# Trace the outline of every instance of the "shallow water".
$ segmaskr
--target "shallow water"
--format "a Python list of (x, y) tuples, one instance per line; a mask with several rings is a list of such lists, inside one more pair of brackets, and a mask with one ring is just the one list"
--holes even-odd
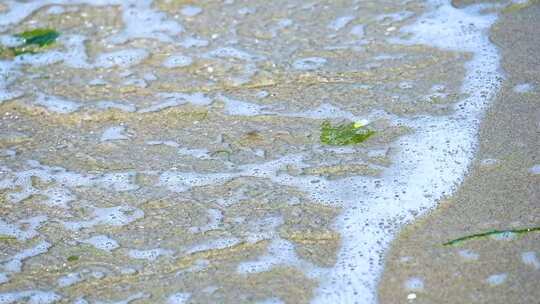
[[(475, 137), (481, 115), (500, 86), (499, 54), (486, 36), (500, 6), (474, 5), (460, 10), (443, 1), (230, 1), (189, 3), (181, 1), (49, 0), (24, 2), (8, 1), (0, 5), (1, 42), (29, 28), (50, 27), (62, 33), (55, 44), (37, 53), (0, 60), (0, 192), (0, 262), (0, 303), (51, 303), (56, 301), (77, 303), (376, 303), (376, 286), (387, 246), (399, 228), (430, 208), (460, 182), (475, 151)], [(377, 133), (364, 143), (343, 147), (326, 146), (318, 140), (322, 121), (365, 121)]]

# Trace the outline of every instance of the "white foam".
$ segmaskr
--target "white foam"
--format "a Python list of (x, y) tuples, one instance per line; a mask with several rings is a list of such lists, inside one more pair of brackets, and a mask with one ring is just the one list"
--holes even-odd
[[(55, 167), (45, 166), (36, 161), (28, 161), (26, 170), (14, 172), (8, 168), (3, 168), (4, 176), (0, 178), (0, 189), (8, 189), (6, 197), (10, 202), (17, 203), (22, 201), (34, 195), (42, 195), (48, 198), (42, 202), (51, 206), (68, 207), (70, 203), (76, 199), (76, 196), (72, 193), (70, 189), (80, 187), (98, 187), (115, 191), (129, 191), (138, 189), (140, 187), (134, 183), (135, 172), (118, 172), (95, 175), (72, 172), (60, 167)], [(43, 182), (52, 184), (48, 188), (44, 189), (40, 189), (33, 184), (32, 178), (37, 178)]]
[(61, 296), (51, 291), (31, 290), (26, 290), (28, 291), (10, 292), (0, 293), (0, 304), (22, 303), (35, 304), (48, 304), (56, 302), (60, 300)]
[(7, 274), (5, 273), (0, 272), (0, 284), (3, 284), (9, 282), (10, 279), (9, 278)]
[(479, 254), (471, 250), (467, 250), (466, 249), (458, 251), (459, 255), (464, 259), (468, 261), (471, 261), (478, 260), (479, 256)]
[(144, 49), (125, 49), (121, 50), (105, 53), (99, 54), (95, 60), (94, 67), (108, 68), (117, 67), (130, 67), (136, 65), (140, 63), (149, 56), (149, 52)]
[(138, 110), (139, 113), (143, 113), (154, 112), (173, 107), (189, 103), (194, 105), (201, 106), (205, 106), (211, 104), (212, 100), (203, 93), (195, 93), (190, 94), (186, 93), (161, 93), (156, 96), (162, 100), (154, 105)]
[(49, 14), (56, 15), (60, 15), (67, 11), (61, 6), (52, 6), (47, 9), (47, 13)]
[(130, 206), (124, 205), (126, 206), (121, 206), (106, 208), (94, 208), (92, 213), (93, 217), (91, 220), (83, 221), (78, 221), (64, 222), (63, 224), (66, 229), (73, 230), (79, 230), (85, 228), (89, 228), (97, 225), (120, 226), (126, 225), (144, 217), (144, 212), (141, 210)]
[(343, 16), (337, 18), (328, 24), (327, 28), (334, 30), (334, 31), (338, 31), (347, 26), (351, 21), (355, 19), (355, 16)]
[[(299, 266), (307, 263), (302, 261), (297, 257), (294, 244), (284, 239), (277, 238), (272, 240), (268, 248), (267, 254), (260, 256), (255, 260), (251, 261), (244, 261), (240, 263), (237, 268), (237, 272), (242, 274), (257, 273), (268, 271), (277, 266)], [(309, 270), (313, 268), (312, 266), (310, 267), (299, 267), (300, 269)]]
[(124, 28), (121, 32), (110, 38), (111, 42), (119, 44), (124, 43), (131, 40), (143, 38), (150, 39), (156, 39), (165, 42), (173, 42), (174, 38), (184, 30), (181, 24), (174, 20), (169, 19), (166, 13), (158, 11), (153, 8), (152, 0), (128, 0), (119, 2), (122, 3), (122, 15), (124, 24)]
[(187, 37), (185, 38), (178, 44), (185, 48), (198, 47), (204, 47), (208, 45), (210, 43), (206, 40), (194, 37)]
[(313, 119), (346, 119), (350, 121), (357, 121), (361, 118), (355, 115), (350, 112), (343, 110), (336, 106), (328, 103), (323, 103), (317, 107), (313, 109), (302, 112), (297, 112), (281, 114), (283, 116), (295, 117), (299, 117)]
[(159, 145), (163, 145), (171, 147), (177, 148), (177, 152), (182, 155), (185, 155), (201, 159), (206, 159), (210, 158), (209, 155), (209, 150), (205, 149), (194, 149), (190, 148), (182, 147), (176, 142), (168, 140), (169, 141), (149, 141), (145, 143), (148, 145), (152, 145), (150, 146)]
[(118, 109), (125, 112), (133, 112), (137, 109), (134, 105), (111, 101), (100, 101), (96, 103), (97, 108), (106, 110), (109, 109)]
[(169, 57), (163, 62), (163, 66), (169, 68), (174, 68), (185, 67), (191, 65), (193, 61), (191, 57), (186, 56), (182, 55), (173, 55)]
[(410, 277), (412, 278), (408, 278), (404, 285), (405, 289), (411, 291), (422, 291), (424, 288), (424, 280), (418, 277)]
[(130, 257), (136, 259), (144, 259), (150, 261), (154, 261), (160, 257), (161, 256), (166, 255), (170, 255), (174, 254), (174, 251), (166, 249), (160, 248), (157, 248), (153, 249), (143, 250), (133, 249), (129, 250), (128, 255)]
[(220, 95), (217, 99), (225, 103), (225, 112), (229, 115), (253, 116), (260, 115), (270, 112), (265, 111), (266, 108), (257, 104), (243, 101)]
[(127, 129), (123, 126), (113, 126), (106, 129), (105, 130), (102, 135), (100, 139), (103, 143), (105, 141), (126, 140), (130, 138), (125, 134), (126, 130)]
[(186, 6), (185, 6), (180, 10), (181, 14), (188, 17), (192, 17), (197, 15), (201, 13), (202, 11), (203, 10), (199, 7), (188, 5)]
[(487, 159), (482, 159), (480, 162), (481, 165), (487, 167), (495, 165), (499, 163), (499, 160), (497, 159), (489, 158), (485, 158)]
[(191, 297), (191, 293), (179, 292), (177, 293), (171, 294), (167, 299), (167, 304), (183, 304), (188, 302)]
[(532, 84), (528, 83), (524, 83), (516, 85), (513, 89), (514, 92), (522, 94), (524, 93), (528, 93), (534, 90), (534, 86)]
[(83, 281), (83, 279), (79, 273), (69, 273), (63, 276), (58, 279), (58, 286), (62, 288), (65, 287), (71, 286), (79, 282)]
[(105, 235), (95, 235), (81, 242), (86, 243), (91, 245), (98, 249), (103, 250), (109, 252), (118, 248), (119, 248), (119, 244), (113, 239)]
[[(321, 284), (313, 303), (376, 303), (377, 281), (382, 270), (382, 257), (396, 230), (392, 229), (383, 229), (381, 223), (389, 222), (400, 226), (413, 219), (409, 212), (414, 211), (421, 214), (426, 210), (434, 207), (438, 199), (451, 193), (462, 179), (474, 154), (478, 121), (487, 105), (500, 87), (499, 58), (497, 50), (490, 42), (487, 35), (489, 29), (496, 19), (495, 14), (480, 14), (481, 6), (472, 6), (465, 9), (457, 9), (445, 1), (430, 1), (427, 12), (410, 25), (404, 27), (402, 32), (410, 34), (408, 40), (391, 39), (394, 43), (421, 44), (453, 51), (472, 52), (473, 58), (465, 64), (466, 74), (461, 90), (467, 97), (455, 106), (456, 112), (446, 117), (419, 116), (411, 120), (403, 118), (391, 118), (394, 122), (409, 126), (416, 132), (402, 137), (391, 146), (396, 152), (395, 163), (384, 170), (382, 178), (376, 180), (354, 177), (332, 182), (326, 188), (342, 190), (321, 197), (326, 201), (341, 201), (345, 207), (336, 224), (342, 234), (342, 245), (336, 266), (321, 276)], [(323, 180), (320, 189), (327, 183)]]
[(209, 52), (205, 55), (206, 57), (227, 58), (232, 58), (240, 60), (249, 61), (261, 60), (265, 58), (259, 55), (255, 55), (243, 50), (237, 48), (231, 47), (221, 47)]
[(535, 175), (539, 175), (540, 173), (540, 164), (537, 164), (533, 166), (528, 169), (528, 172), (531, 174)]
[(183, 192), (188, 190), (194, 187), (197, 187), (221, 183), (227, 181), (235, 176), (234, 174), (224, 173), (202, 174), (194, 172), (179, 172), (170, 170), (172, 171), (164, 171), (160, 176), (160, 184), (167, 187), (170, 190), (176, 192)]
[(24, 44), (24, 39), (16, 36), (8, 35), (0, 35), (0, 45), (6, 47), (16, 47), (21, 45)]
[(0, 32), (4, 31), (8, 27), (19, 23), (31, 15), (36, 11), (44, 7), (49, 6), (54, 4), (61, 5), (61, 4), (72, 5), (84, 4), (96, 6), (117, 5), (124, 3), (120, 0), (46, 0), (31, 2), (22, 2), (10, 0), (7, 0), (2, 2), (7, 5), (8, 9), (5, 13), (0, 13)]
[(530, 266), (534, 269), (536, 270), (540, 270), (540, 261), (536, 255), (536, 252), (530, 251), (528, 252), (523, 252), (521, 256), (522, 262), (526, 265)]
[(46, 241), (41, 241), (33, 247), (23, 250), (12, 257), (5, 263), (1, 266), (5, 271), (13, 273), (17, 273), (21, 272), (22, 267), (24, 260), (34, 257), (47, 252), (52, 245)]
[[(41, 224), (47, 220), (47, 216), (36, 216), (30, 218), (18, 221), (17, 224), (10, 224), (1, 219), (0, 220), (0, 235), (15, 237), (20, 241), (25, 241), (33, 238), (38, 235), (37, 229), (42, 225)], [(21, 229), (22, 225), (26, 229)]]
[(77, 111), (81, 106), (79, 103), (61, 98), (56, 96), (48, 95), (43, 94), (39, 93), (35, 101), (35, 104), (45, 107), (47, 110), (58, 113), (65, 114), (71, 113)]
[(351, 28), (350, 34), (354, 36), (359, 39), (363, 38), (365, 34), (365, 30), (364, 25), (359, 24), (361, 25), (356, 25)]
[(506, 273), (501, 273), (497, 274), (491, 275), (486, 279), (486, 281), (490, 286), (497, 286), (503, 284), (506, 280), (508, 276)]

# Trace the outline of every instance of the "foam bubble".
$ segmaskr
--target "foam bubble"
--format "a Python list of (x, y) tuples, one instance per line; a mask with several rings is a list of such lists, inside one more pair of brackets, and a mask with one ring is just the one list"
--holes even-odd
[(501, 273), (497, 274), (491, 275), (486, 279), (486, 281), (490, 286), (497, 286), (503, 284), (506, 280), (508, 275), (505, 273)]
[[(0, 220), (0, 235), (11, 236), (16, 238), (21, 241), (25, 241), (33, 238), (38, 235), (37, 229), (41, 226), (41, 224), (47, 220), (47, 216), (37, 216), (18, 221), (17, 224), (10, 224), (1, 219)], [(25, 229), (18, 228), (24, 226)]]
[(149, 56), (149, 51), (142, 49), (124, 49), (122, 50), (114, 51), (100, 54), (96, 57), (94, 65), (96, 67), (106, 68), (119, 67), (129, 67), (140, 63)]
[(122, 5), (122, 15), (124, 24), (124, 28), (121, 32), (110, 38), (110, 42), (121, 44), (131, 40), (143, 38), (150, 39), (156, 39), (165, 42), (172, 42), (174, 37), (185, 30), (177, 21), (169, 19), (166, 13), (155, 10), (152, 4), (153, 0), (129, 0), (127, 1), (119, 1)]
[(513, 89), (514, 92), (522, 94), (524, 93), (528, 93), (534, 90), (534, 86), (532, 84), (528, 83), (524, 83), (516, 85)]
[(539, 175), (540, 173), (540, 164), (537, 164), (535, 165), (530, 168), (529, 168), (528, 172), (531, 174), (535, 175)]
[(469, 261), (478, 260), (479, 256), (479, 254), (471, 250), (469, 250), (463, 249), (465, 250), (461, 250), (458, 252), (460, 256), (464, 259)]
[(79, 103), (61, 98), (56, 96), (41, 94), (40, 92), (35, 100), (35, 104), (45, 107), (49, 111), (58, 113), (65, 114), (71, 113), (77, 111), (81, 106)]
[(130, 257), (136, 259), (144, 259), (150, 261), (154, 261), (160, 257), (160, 256), (167, 255), (172, 255), (174, 252), (171, 250), (159, 248), (155, 248), (155, 249), (142, 250), (134, 249), (129, 250), (128, 255)]
[(119, 244), (113, 239), (105, 235), (96, 235), (82, 241), (84, 243), (90, 244), (91, 245), (98, 249), (103, 250), (109, 252), (118, 248), (119, 248)]
[(146, 108), (141, 109), (137, 112), (141, 113), (145, 113), (154, 112), (173, 107), (189, 103), (194, 105), (201, 106), (205, 106), (211, 104), (212, 100), (203, 93), (196, 93), (189, 94), (185, 93), (161, 93), (156, 96), (164, 101), (162, 101)]
[(189, 6), (184, 6), (180, 11), (182, 15), (189, 17), (192, 17), (197, 15), (201, 13), (202, 11), (203, 10), (199, 7), (188, 5)]
[(62, 288), (65, 287), (71, 286), (83, 280), (79, 273), (69, 273), (64, 276), (63, 276), (58, 279), (58, 286)]
[(194, 37), (187, 37), (185, 38), (178, 44), (185, 48), (200, 47), (204, 47), (208, 45), (210, 43), (206, 40)]
[(51, 291), (31, 290), (15, 292), (10, 292), (0, 293), (0, 304), (20, 303), (24, 301), (24, 302), (30, 304), (48, 304), (56, 302), (60, 300), (61, 296)]
[(134, 105), (111, 101), (100, 101), (96, 103), (97, 108), (106, 110), (109, 109), (118, 109), (125, 112), (133, 112), (137, 109)]
[(7, 274), (2, 272), (0, 272), (0, 284), (3, 284), (9, 282), (10, 279), (9, 278)]
[(169, 57), (163, 62), (163, 66), (164, 66), (168, 68), (174, 68), (185, 67), (191, 65), (193, 61), (191, 57), (180, 55), (173, 55)]
[(359, 39), (363, 38), (365, 34), (365, 32), (364, 25), (356, 25), (352, 27), (350, 33), (352, 35)]
[(93, 217), (91, 220), (83, 221), (78, 221), (64, 222), (63, 224), (66, 229), (73, 230), (79, 230), (85, 228), (89, 228), (98, 225), (121, 226), (128, 224), (144, 217), (144, 213), (142, 210), (129, 206), (116, 206), (118, 207), (102, 208), (94, 208), (92, 213)]
[(355, 16), (343, 16), (337, 18), (328, 24), (327, 28), (334, 30), (334, 31), (338, 31), (347, 26), (351, 21), (355, 19)]
[(530, 251), (528, 252), (523, 252), (521, 256), (522, 260), (522, 262), (526, 265), (530, 266), (535, 269), (538, 270), (540, 270), (540, 262), (536, 255), (536, 252)]
[(225, 111), (228, 115), (232, 115), (253, 116), (260, 115), (265, 113), (265, 107), (257, 104), (248, 102), (242, 101), (221, 95), (217, 98), (221, 101), (225, 103)]
[(188, 302), (191, 297), (191, 294), (189, 293), (185, 293), (180, 292), (172, 294), (167, 298), (167, 304), (183, 304)]
[(231, 47), (221, 47), (209, 52), (206, 56), (210, 57), (223, 58), (232, 58), (247, 61), (251, 61), (264, 59), (264, 57), (263, 56), (255, 55), (251, 54), (246, 51)]
[[(260, 256), (255, 260), (240, 262), (237, 268), (237, 272), (243, 274), (264, 272), (268, 271), (277, 266), (285, 266), (289, 265), (294, 266), (301, 266), (308, 263), (301, 260), (297, 257), (294, 244), (287, 240), (279, 238), (275, 238), (270, 243), (267, 254)], [(309, 266), (307, 267), (299, 267), (300, 269), (309, 270), (309, 269), (313, 270), (314, 266)]]
[(127, 129), (123, 126), (114, 126), (106, 129), (103, 133), (100, 139), (103, 143), (105, 141), (126, 140), (130, 138), (125, 134), (126, 130)]
[(409, 277), (405, 283), (405, 289), (412, 291), (422, 291), (424, 288), (424, 282), (422, 278), (416, 277), (411, 277), (410, 279)]

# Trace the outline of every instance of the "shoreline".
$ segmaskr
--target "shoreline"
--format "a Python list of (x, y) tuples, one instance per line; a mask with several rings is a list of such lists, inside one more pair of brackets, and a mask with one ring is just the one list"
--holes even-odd
[(490, 38), (498, 47), (502, 55), (502, 67), (505, 71), (506, 77), (501, 91), (483, 119), (479, 134), (479, 150), (463, 183), (451, 197), (440, 202), (437, 208), (403, 229), (394, 241), (386, 257), (386, 266), (379, 283), (379, 303), (430, 303), (443, 301), (447, 303), (533, 303), (540, 295), (534, 283), (540, 280), (538, 257), (540, 253), (540, 234), (534, 232), (521, 235), (508, 233), (497, 236), (468, 240), (453, 246), (442, 246), (446, 241), (487, 231), (532, 228), (539, 226), (540, 220), (538, 203), (540, 196), (538, 175), (533, 168), (540, 160), (538, 134), (540, 111), (537, 105), (539, 79), (537, 58), (532, 51), (537, 49), (539, 41), (535, 35), (534, 24), (538, 22), (540, 14), (540, 4), (504, 10), (491, 30)]

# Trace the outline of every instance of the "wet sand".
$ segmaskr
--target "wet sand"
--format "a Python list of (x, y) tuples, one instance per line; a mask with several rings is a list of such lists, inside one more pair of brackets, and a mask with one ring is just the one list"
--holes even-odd
[(385, 270), (379, 285), (379, 303), (538, 303), (540, 296), (540, 232), (533, 232), (521, 235), (506, 235), (473, 239), (450, 246), (441, 245), (449, 240), (486, 231), (528, 228), (540, 226), (540, 177), (537, 167), (540, 163), (540, 106), (539, 102), (540, 70), (540, 37), (537, 32), (540, 25), (540, 5), (536, 3), (529, 6), (515, 5), (504, 10), (491, 33), (491, 39), (499, 48), (502, 54), (502, 65), (506, 78), (499, 96), (486, 114), (481, 126), (479, 137), (479, 150), (467, 176), (461, 186), (453, 196), (440, 202), (439, 206), (421, 219), (403, 229), (386, 258)]
[[(435, 200), (461, 180), (473, 154), (480, 117), (499, 91), (499, 54), (486, 35), (506, 1), (467, 10), (456, 9), (444, 1), (248, 1), (191, 1), (41, 0), (0, 5), (0, 40), (10, 52), (0, 54), (0, 112), (0, 303), (32, 302), (49, 303), (374, 303), (384, 254), (399, 228), (434, 206)], [(358, 145), (334, 146), (323, 142), (324, 125), (346, 123), (370, 128), (376, 134)], [(33, 54), (16, 55), (17, 34), (40, 26), (59, 30), (58, 40)], [(499, 162), (485, 168), (487, 173), (523, 160), (522, 156), (505, 157), (490, 151)], [(408, 283), (415, 289), (428, 282), (421, 275)], [(534, 252), (525, 251), (525, 262), (535, 267)], [(469, 231), (452, 231), (445, 239)], [(495, 284), (505, 276), (491, 277)], [(524, 84), (534, 78), (515, 80)], [(527, 92), (527, 84), (517, 88)]]

